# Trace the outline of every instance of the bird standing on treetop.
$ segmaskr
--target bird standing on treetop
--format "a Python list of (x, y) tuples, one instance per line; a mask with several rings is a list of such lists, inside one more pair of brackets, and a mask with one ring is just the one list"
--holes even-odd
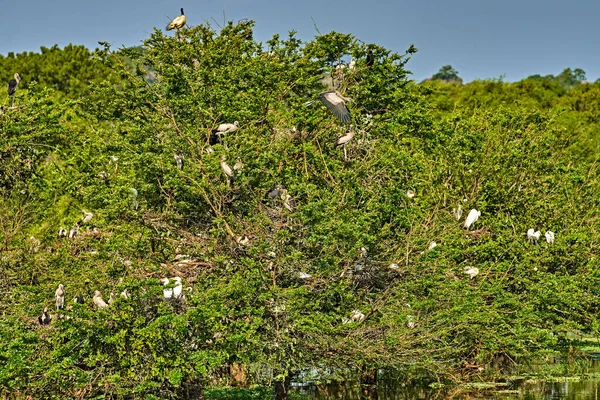
[(181, 8), (181, 15), (175, 18), (166, 26), (166, 30), (180, 29), (181, 28), (185, 25), (186, 21), (186, 17), (185, 17), (183, 8)]
[(319, 98), (324, 105), (344, 124), (350, 122), (351, 118), (350, 112), (345, 104), (346, 101), (350, 102), (353, 101), (351, 98), (344, 97), (341, 93), (336, 90), (332, 90), (319, 94)]
[(367, 54), (366, 61), (366, 65), (369, 69), (374, 63), (374, 55), (372, 49), (369, 49)]
[(555, 236), (554, 232), (550, 231), (547, 231), (545, 234), (545, 236), (547, 243), (551, 244), (554, 243)]
[(94, 215), (94, 214), (83, 209), (81, 210), (83, 215), (81, 222), (84, 224), (91, 221)]
[(55, 293), (56, 305), (56, 310), (63, 309), (64, 305), (64, 288), (63, 284), (59, 284), (57, 289)]
[(180, 277), (175, 277), (171, 278), (162, 278), (161, 281), (164, 286), (168, 286), (173, 279), (175, 287), (168, 287), (163, 290), (163, 294), (166, 299), (172, 298), (176, 298), (176, 299), (180, 297), (182, 293), (182, 283)]
[(11, 106), (12, 108), (14, 105), (14, 96), (16, 92), (17, 88), (18, 85), (21, 80), (20, 74), (16, 73), (14, 75), (14, 79), (13, 79), (8, 82), (8, 86), (7, 91), (8, 91), (8, 95), (12, 97), (12, 101)]

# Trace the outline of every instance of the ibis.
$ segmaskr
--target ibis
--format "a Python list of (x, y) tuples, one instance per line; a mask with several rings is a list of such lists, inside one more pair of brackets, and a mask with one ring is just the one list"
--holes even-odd
[(64, 295), (65, 293), (63, 284), (59, 284), (58, 287), (55, 292), (56, 307), (57, 311), (64, 308)]
[(350, 128), (348, 132), (337, 140), (335, 145), (336, 147), (343, 146), (344, 154), (344, 160), (347, 161), (347, 151), (346, 146), (349, 141), (353, 139), (354, 135), (354, 131), (351, 125)]
[(554, 232), (550, 231), (546, 231), (548, 232), (545, 232), (545, 236), (547, 243), (552, 244), (554, 243), (555, 236)]
[(178, 168), (178, 169), (183, 170), (184, 166), (184, 156), (176, 153), (174, 155), (174, 159)]
[(226, 176), (227, 180), (227, 185), (229, 186), (233, 180), (234, 176), (234, 173), (231, 167), (226, 163), (224, 155), (221, 155), (220, 160), (220, 164), (223, 171)]
[(93, 299), (93, 303), (101, 310), (107, 307), (108, 305), (102, 298), (102, 297), (99, 291), (97, 289), (94, 293)]
[(319, 94), (319, 98), (322, 103), (344, 124), (349, 123), (351, 119), (351, 115), (345, 103), (353, 101), (351, 98), (344, 97), (341, 93), (336, 90), (328, 91)]
[[(165, 299), (173, 298), (177, 299), (181, 296), (182, 292), (182, 283), (180, 277), (174, 277), (172, 278), (162, 278), (161, 281), (165, 287), (163, 291), (163, 295)], [(174, 284), (170, 282), (174, 280)]]
[(464, 223), (464, 226), (468, 231), (472, 225), (476, 222), (481, 215), (481, 212), (475, 209), (471, 209)]
[(8, 89), (7, 87), (8, 95), (12, 98), (11, 107), (15, 106), (14, 105), (14, 96), (16, 92), (17, 88), (18, 85), (21, 80), (20, 74), (16, 73), (14, 75), (14, 79), (10, 80), (8, 83)]
[(48, 314), (48, 307), (44, 307), (43, 313), (39, 316), (38, 315), (38, 320), (40, 325), (47, 325), (51, 322), (52, 318), (50, 314)]
[(178, 30), (184, 26), (186, 22), (186, 17), (185, 17), (183, 8), (181, 8), (181, 15), (173, 19), (166, 27), (167, 31), (175, 29)]

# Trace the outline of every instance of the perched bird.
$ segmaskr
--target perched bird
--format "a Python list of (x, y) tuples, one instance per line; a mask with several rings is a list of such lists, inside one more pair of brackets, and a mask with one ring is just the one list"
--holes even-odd
[(468, 230), (470, 229), (471, 225), (475, 223), (481, 215), (481, 212), (475, 209), (471, 209), (464, 223), (464, 227)]
[(177, 166), (180, 170), (183, 170), (184, 166), (184, 156), (176, 153), (175, 152), (174, 156)]
[(398, 270), (400, 268), (398, 264), (396, 263), (392, 263), (387, 267), (390, 269), (394, 270)]
[(345, 102), (351, 102), (352, 99), (344, 97), (341, 93), (335, 90), (327, 91), (319, 94), (319, 98), (324, 105), (344, 124), (350, 122), (351, 116)]
[(411, 199), (415, 197), (415, 192), (413, 190), (409, 189), (408, 189), (406, 194), (409, 199)]
[(129, 294), (127, 288), (126, 288), (121, 292), (120, 297), (124, 299), (128, 299), (129, 298)]
[(50, 314), (48, 314), (48, 307), (45, 307), (42, 314), (39, 317), (38, 315), (38, 320), (40, 325), (47, 325), (51, 322), (52, 318)]
[(545, 234), (545, 236), (547, 243), (552, 244), (554, 243), (555, 236), (554, 232), (550, 231), (547, 231)]
[(238, 121), (234, 121), (234, 123), (223, 123), (218, 126), (213, 132), (219, 134), (219, 135), (223, 135), (234, 132), (235, 131), (239, 128), (239, 123)]
[(83, 215), (81, 222), (84, 224), (87, 223), (91, 221), (94, 215), (92, 212), (87, 212), (87, 211), (83, 209), (81, 210)]
[(298, 278), (302, 280), (304, 280), (312, 278), (312, 275), (304, 272), (299, 272), (298, 274)]
[(133, 206), (134, 210), (137, 210), (139, 206), (139, 204), (137, 200), (138, 195), (138, 191), (134, 188), (129, 188), (129, 196), (132, 200), (132, 208)]
[(412, 315), (408, 315), (407, 320), (407, 324), (408, 328), (413, 329), (415, 327), (415, 323), (414, 318)]
[(430, 242), (428, 249), (429, 250), (433, 250), (437, 245), (438, 244), (434, 241)]
[(101, 171), (97, 176), (104, 182), (106, 182), (107, 178), (108, 177), (106, 172), (105, 171)]
[(61, 237), (65, 237), (67, 236), (67, 232), (65, 228), (63, 227), (61, 227), (58, 232), (58, 236), (59, 238)]
[(225, 156), (221, 154), (220, 160), (220, 164), (223, 171), (227, 178), (227, 185), (229, 186), (233, 180), (234, 176), (233, 170), (232, 169), (225, 161)]
[(479, 274), (479, 269), (476, 267), (465, 267), (464, 269), (464, 273), (470, 276), (471, 280)]
[(530, 243), (537, 244), (538, 241), (541, 235), (541, 232), (539, 231), (534, 231), (534, 229), (530, 228), (527, 232), (527, 237)]
[(63, 284), (59, 284), (57, 290), (55, 291), (56, 309), (59, 310), (64, 308), (64, 295), (65, 293)]
[(112, 305), (113, 304), (115, 299), (115, 295), (114, 292), (111, 292), (108, 302), (108, 305)]
[(241, 235), (236, 237), (236, 242), (241, 245), (244, 246), (246, 246), (250, 245), (250, 240), (248, 236), (244, 235)]
[(296, 207), (296, 203), (289, 194), (286, 188), (280, 188), (279, 191), (280, 198), (283, 200), (283, 204), (286, 209), (291, 212), (294, 212)]
[(78, 235), (79, 227), (78, 223), (75, 223), (75, 224), (70, 231), (68, 237), (71, 239)]
[(356, 61), (353, 59), (352, 58), (349, 64), (348, 63), (348, 68), (349, 70), (353, 70), (355, 69)]
[(243, 169), (243, 163), (240, 157), (237, 157), (236, 163), (235, 164), (233, 168), (234, 171), (239, 172)]
[(460, 220), (463, 214), (463, 210), (461, 205), (459, 204), (457, 209), (452, 208), (454, 209), (452, 211), (453, 215), (456, 219), (458, 221)]
[(361, 247), (360, 250), (360, 254), (362, 258), (367, 258), (368, 254), (368, 249), (365, 247)]
[(353, 310), (352, 314), (351, 312), (350, 320), (353, 322), (359, 322), (363, 321), (366, 317), (363, 313), (358, 310)]
[(346, 134), (338, 139), (336, 142), (335, 146), (337, 147), (339, 146), (343, 146), (344, 154), (344, 160), (347, 161), (347, 152), (346, 145), (349, 141), (353, 139), (354, 135), (354, 131), (352, 125), (350, 125), (350, 128)]
[(16, 92), (17, 88), (18, 85), (21, 80), (20, 74), (16, 73), (14, 75), (14, 79), (10, 80), (8, 83), (8, 89), (7, 87), (8, 95), (12, 98), (11, 107), (15, 106), (14, 105), (14, 96)]
[(161, 281), (164, 286), (172, 285), (174, 284), (169, 282), (173, 279), (175, 287), (166, 287), (163, 291), (164, 298), (168, 299), (173, 298), (177, 299), (181, 296), (183, 287), (182, 286), (181, 277), (174, 277), (172, 278), (162, 278)]
[(185, 17), (183, 8), (181, 8), (181, 15), (175, 18), (167, 25), (165, 29), (168, 31), (169, 30), (177, 29), (177, 30), (181, 28), (185, 25), (186, 21), (186, 17)]
[(97, 309), (103, 309), (107, 307), (108, 306), (106, 302), (102, 299), (100, 292), (97, 289), (94, 293), (93, 299), (93, 303), (99, 308)]
[(30, 236), (29, 241), (30, 239), (31, 248), (31, 252), (33, 253), (37, 253), (39, 250), (41, 244), (40, 240), (34, 237), (35, 236)]
[(84, 297), (81, 295), (74, 297), (74, 302), (80, 304), (84, 304)]
[(372, 49), (369, 49), (367, 54), (366, 61), (366, 66), (369, 68), (373, 66), (375, 58)]
[(272, 200), (274, 200), (280, 197), (280, 192), (281, 190), (285, 190), (283, 186), (279, 184), (277, 185), (276, 185), (274, 189), (273, 189), (267, 193), (267, 197)]

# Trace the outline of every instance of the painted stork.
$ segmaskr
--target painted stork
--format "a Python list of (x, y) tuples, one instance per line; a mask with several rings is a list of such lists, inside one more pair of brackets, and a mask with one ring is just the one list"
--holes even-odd
[(339, 138), (338, 139), (335, 144), (336, 147), (343, 146), (344, 154), (344, 160), (347, 161), (347, 151), (346, 146), (348, 142), (352, 140), (355, 134), (352, 126), (351, 124), (349, 131), (343, 136)]
[(16, 73), (14, 75), (14, 79), (10, 80), (8, 83), (8, 89), (7, 87), (8, 95), (12, 98), (11, 107), (15, 106), (14, 105), (14, 96), (16, 92), (17, 88), (18, 85), (21, 80), (20, 74)]
[(336, 90), (328, 91), (319, 94), (319, 99), (340, 121), (344, 124), (350, 123), (351, 118), (350, 113), (345, 103), (353, 101), (351, 98), (344, 97), (341, 93)]
[(55, 291), (56, 309), (59, 310), (64, 308), (64, 295), (65, 293), (63, 284), (59, 284), (57, 290)]
[(39, 317), (38, 315), (38, 320), (40, 325), (47, 325), (51, 322), (52, 318), (50, 314), (48, 314), (48, 307), (45, 307), (42, 314)]
[(87, 223), (91, 221), (94, 215), (92, 212), (89, 212), (83, 209), (81, 210), (83, 215), (81, 222), (83, 224)]
[(181, 8), (181, 15), (173, 19), (165, 28), (167, 31), (175, 29), (178, 30), (183, 27), (186, 23), (186, 17), (185, 17), (183, 8)]

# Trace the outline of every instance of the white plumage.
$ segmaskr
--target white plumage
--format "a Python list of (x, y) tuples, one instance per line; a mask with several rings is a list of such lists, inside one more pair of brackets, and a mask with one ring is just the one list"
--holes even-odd
[(471, 209), (465, 221), (464, 226), (468, 231), (472, 225), (476, 222), (481, 215), (481, 212), (475, 209)]
[(184, 14), (183, 8), (181, 8), (181, 15), (175, 18), (166, 26), (166, 30), (180, 29), (184, 26), (186, 22), (186, 18)]
[(305, 280), (308, 279), (312, 278), (312, 275), (304, 272), (299, 272), (298, 275), (299, 279)]
[(83, 215), (81, 222), (83, 223), (87, 223), (91, 221), (94, 215), (92, 212), (87, 212), (87, 211), (83, 209), (81, 210)]
[(353, 322), (359, 322), (363, 321), (366, 317), (363, 313), (358, 310), (353, 310), (350, 316), (350, 320)]
[(99, 291), (97, 289), (94, 293), (93, 299), (93, 303), (99, 308), (97, 309), (103, 309), (109, 306), (108, 305), (104, 300), (103, 300)]
[(64, 294), (65, 296), (64, 288), (63, 284), (59, 284), (57, 289), (55, 292), (55, 296), (56, 308), (57, 310), (65, 308), (64, 307)]
[(547, 243), (552, 244), (554, 243), (555, 236), (554, 232), (550, 231), (547, 231), (545, 234), (545, 236)]
[(464, 272), (465, 273), (470, 276), (471, 280), (479, 274), (479, 269), (476, 267), (465, 267)]
[(541, 232), (539, 231), (534, 231), (534, 229), (530, 228), (527, 232), (527, 236), (528, 240), (532, 243), (537, 244), (538, 241), (541, 235)]
[(174, 155), (174, 159), (176, 162), (178, 169), (183, 170), (184, 164), (184, 156), (176, 153)]
[(177, 299), (181, 297), (182, 291), (183, 290), (182, 286), (181, 277), (174, 277), (172, 278), (162, 278), (161, 281), (164, 286), (168, 286), (175, 285), (174, 287), (166, 287), (163, 291), (164, 298), (168, 299), (173, 298)]

